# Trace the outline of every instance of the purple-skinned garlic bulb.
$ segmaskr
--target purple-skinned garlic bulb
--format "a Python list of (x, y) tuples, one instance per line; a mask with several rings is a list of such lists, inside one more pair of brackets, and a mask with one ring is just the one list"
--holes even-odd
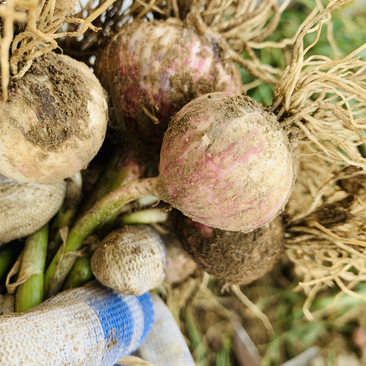
[(199, 223), (224, 230), (249, 232), (273, 220), (284, 208), (293, 187), (294, 172), (291, 149), (287, 136), (278, 123), (275, 116), (259, 103), (246, 96), (224, 93), (212, 93), (197, 98), (185, 106), (171, 121), (164, 138), (160, 156), (159, 177), (141, 179), (122, 186), (100, 200), (93, 208), (93, 212), (102, 212), (99, 216), (99, 220), (127, 203), (144, 196), (152, 195), (168, 203)]
[(225, 93), (213, 93), (199, 97), (187, 105), (173, 118), (165, 135), (161, 153), (160, 170), (160, 181), (159, 198), (169, 203), (194, 220), (205, 225), (231, 231), (250, 231), (271, 221), (283, 210), (293, 186), (294, 172), (291, 151), (287, 137), (283, 132), (274, 115), (257, 102), (248, 97)]
[(241, 94), (241, 78), (235, 64), (227, 58), (226, 46), (215, 36), (201, 33), (191, 22), (187, 24), (179, 21), (155, 21), (150, 22), (136, 21), (123, 27), (119, 34), (115, 36), (109, 44), (101, 53), (96, 64), (97, 74), (110, 96), (111, 112), (113, 117), (111, 127), (150, 143), (152, 148), (159, 147), (171, 117), (190, 101), (203, 94), (222, 91)]

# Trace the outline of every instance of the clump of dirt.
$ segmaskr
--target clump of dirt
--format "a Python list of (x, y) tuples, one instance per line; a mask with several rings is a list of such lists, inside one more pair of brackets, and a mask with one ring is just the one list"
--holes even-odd
[(9, 96), (8, 103), (19, 101), (19, 97), (23, 97), (24, 103), (35, 112), (39, 123), (24, 127), (25, 124), (20, 124), (15, 118), (10, 119), (13, 125), (19, 129), (28, 141), (49, 151), (55, 150), (73, 135), (76, 135), (79, 139), (83, 140), (89, 136), (85, 132), (89, 119), (88, 102), (91, 98), (90, 92), (87, 89), (86, 80), (75, 67), (69, 67), (71, 66), (67, 59), (62, 56), (52, 53), (48, 53), (34, 61), (30, 70), (21, 80), (13, 79), (9, 85)]
[(259, 278), (267, 272), (271, 270), (273, 266), (280, 258), (284, 251), (282, 218), (280, 216), (270, 223), (249, 233), (226, 231), (208, 227), (204, 225), (194, 222), (192, 220), (181, 215), (177, 221), (177, 234), (186, 250), (199, 265), (207, 272), (217, 278), (233, 284), (247, 284)]

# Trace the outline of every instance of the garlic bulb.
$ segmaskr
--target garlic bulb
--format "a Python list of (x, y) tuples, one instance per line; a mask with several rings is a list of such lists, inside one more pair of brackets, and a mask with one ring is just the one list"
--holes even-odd
[(51, 52), (34, 61), (33, 66), (20, 80), (12, 80), (9, 86), (9, 99), (0, 109), (0, 174), (24, 182), (53, 183), (69, 177), (75, 173), (85, 168), (97, 153), (104, 139), (108, 120), (107, 95), (96, 77), (86, 65), (67, 56), (56, 54)]

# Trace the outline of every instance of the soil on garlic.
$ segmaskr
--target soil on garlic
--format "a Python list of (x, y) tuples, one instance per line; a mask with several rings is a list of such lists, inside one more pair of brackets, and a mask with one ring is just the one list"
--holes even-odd
[(192, 257), (205, 271), (219, 279), (225, 280), (227, 283), (238, 284), (247, 284), (259, 278), (267, 272), (271, 270), (273, 266), (280, 258), (284, 251), (282, 218), (280, 216), (270, 223), (249, 233), (226, 231), (207, 227), (197, 223), (191, 222), (192, 225), (182, 225), (182, 220), (187, 220), (187, 218), (181, 217), (177, 229), (177, 233), (181, 240), (184, 247)]
[[(12, 124), (19, 129), (27, 140), (38, 146), (49, 151), (54, 151), (72, 135), (76, 136), (82, 140), (88, 138), (83, 127), (88, 126), (80, 126), (80, 122), (87, 121), (89, 115), (87, 103), (90, 99), (90, 95), (87, 91), (87, 85), (85, 85), (85, 79), (80, 76), (76, 69), (67, 67), (66, 62), (53, 53), (48, 53), (34, 61), (32, 66), (28, 73), (32, 75), (32, 77), (18, 79), (11, 79), (9, 86), (9, 95), (8, 102), (12, 102), (18, 94), (22, 94), (22, 89), (29, 89), (30, 93), (25, 93), (24, 103), (32, 108), (36, 115), (39, 122), (36, 126), (31, 126), (28, 131), (14, 119), (11, 119)], [(46, 78), (50, 81), (52, 85), (45, 85), (39, 82)], [(58, 98), (57, 101), (49, 92), (49, 86)], [(68, 118), (68, 123), (65, 123), (65, 113)], [(79, 97), (76, 104), (75, 96)]]

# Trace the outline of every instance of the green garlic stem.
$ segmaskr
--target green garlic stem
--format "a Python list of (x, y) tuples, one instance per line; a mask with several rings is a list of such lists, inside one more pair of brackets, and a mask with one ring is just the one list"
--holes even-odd
[(83, 214), (91, 208), (98, 200), (122, 185), (139, 178), (142, 173), (143, 168), (135, 162), (133, 154), (130, 150), (121, 157), (118, 152), (114, 153), (97, 182), (90, 196), (86, 200), (79, 211), (76, 223), (81, 218)]
[[(136, 164), (133, 158), (133, 154), (129, 152), (120, 159), (118, 154), (114, 154), (110, 162), (95, 187), (91, 196), (90, 200), (86, 202), (84, 208), (90, 207), (94, 204), (96, 199), (100, 198), (111, 192), (117, 188), (129, 182), (137, 180), (142, 173), (143, 168)], [(62, 289), (79, 287), (90, 280), (92, 273), (90, 267), (90, 257), (88, 261), (85, 257), (77, 258), (66, 279)], [(96, 234), (101, 239), (110, 232), (113, 227), (115, 220), (118, 215), (118, 212), (116, 212), (100, 225)], [(112, 166), (115, 168), (111, 171)]]
[(28, 276), (29, 273), (33, 274), (24, 283), (18, 286), (16, 294), (15, 305), (15, 312), (22, 312), (30, 309), (41, 303), (43, 301), (44, 289), (44, 273), (48, 240), (48, 224), (47, 224), (26, 239), (23, 257), (19, 274), (18, 280)]
[(75, 219), (76, 223), (83, 215), (86, 212), (96, 203), (101, 196), (101, 192), (104, 188), (111, 174), (118, 163), (120, 159), (120, 155), (118, 152), (114, 152), (114, 153), (107, 163), (89, 195), (86, 196), (78, 212), (77, 218)]
[(60, 248), (53, 259), (46, 272), (45, 279), (46, 298), (52, 296), (59, 291), (66, 277), (76, 260), (76, 257), (72, 255), (67, 256), (67, 252), (77, 250), (81, 248), (85, 239), (95, 231), (100, 224), (106, 220), (124, 205), (145, 195), (153, 194), (157, 196), (156, 187), (160, 177), (155, 178), (149, 178), (133, 181), (123, 186), (118, 188), (101, 199), (88, 211), (82, 217), (71, 230), (67, 239), (65, 247)]
[(115, 223), (119, 213), (117, 211), (101, 224), (96, 232), (96, 234), (100, 240), (102, 240), (112, 231), (115, 226)]
[(165, 222), (168, 217), (168, 213), (161, 209), (156, 208), (153, 208), (140, 211), (135, 211), (135, 212), (123, 215), (118, 221), (125, 225), (132, 224), (147, 224)]
[(132, 152), (130, 151), (120, 159), (118, 163), (115, 167), (112, 173), (97, 198), (98, 200), (102, 197), (118, 188), (123, 185), (136, 180), (140, 177), (143, 172), (144, 168), (135, 162), (134, 157)]
[(62, 287), (62, 291), (72, 288), (77, 288), (82, 286), (86, 283), (92, 279), (93, 275), (90, 264), (92, 253), (87, 256), (78, 258), (68, 275)]
[(82, 173), (78, 172), (71, 177), (67, 185), (67, 190), (63, 205), (54, 219), (50, 229), (49, 238), (49, 242), (47, 250), (47, 256), (46, 261), (47, 265), (48, 265), (56, 253), (62, 243), (62, 239), (59, 230), (64, 227), (70, 227), (74, 220), (81, 200), (82, 194), (82, 179), (81, 174)]

